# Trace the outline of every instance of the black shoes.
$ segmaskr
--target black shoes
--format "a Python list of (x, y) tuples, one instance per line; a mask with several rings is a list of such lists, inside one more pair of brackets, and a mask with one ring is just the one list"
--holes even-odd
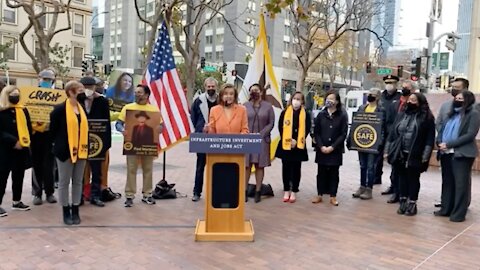
[(73, 225), (72, 217), (71, 212), (70, 206), (63, 206), (63, 218), (64, 224), (69, 225)]
[(144, 196), (142, 199), (142, 202), (146, 203), (147, 205), (151, 205), (156, 204), (155, 199), (152, 197), (151, 196), (147, 197)]
[(417, 214), (417, 206), (416, 202), (414, 202), (410, 201), (408, 204), (405, 214), (407, 216), (413, 216)]
[(127, 198), (125, 202), (125, 207), (132, 207), (133, 205), (133, 199), (131, 198)]
[(101, 195), (101, 199), (103, 202), (107, 202), (112, 201), (116, 199), (120, 199), (121, 198), (121, 194), (112, 191), (111, 188), (107, 188), (103, 190), (102, 191)]
[(442, 207), (442, 203), (435, 203), (434, 206), (438, 208), (441, 207)]
[(196, 202), (200, 200), (200, 195), (196, 194), (194, 194), (192, 198), (192, 201)]
[(389, 188), (382, 192), (381, 191), (381, 195), (389, 195), (394, 193), (393, 187), (391, 185)]
[(399, 196), (396, 194), (392, 194), (392, 195), (388, 201), (386, 202), (390, 204), (398, 203), (400, 200), (399, 201)]
[(81, 223), (81, 220), (79, 214), (79, 206), (72, 205), (71, 208), (71, 215), (73, 224), (77, 225)]
[(450, 215), (444, 212), (442, 211), (444, 210), (437, 210), (439, 211), (434, 211), (434, 216), (447, 217)]
[(53, 195), (47, 195), (46, 200), (47, 202), (53, 204), (53, 203), (57, 203), (57, 201), (56, 197), (52, 194)]
[(30, 210), (30, 206), (23, 204), (23, 202), (19, 201), (21, 202), (13, 203), (12, 206), (12, 210), (25, 211), (26, 211)]
[(0, 208), (0, 217), (4, 217), (9, 215), (7, 213), (1, 206)]
[(255, 191), (255, 195), (254, 199), (255, 203), (257, 203), (261, 201), (261, 191)]
[(94, 198), (89, 202), (93, 205), (100, 207), (104, 207), (105, 205), (105, 203), (101, 200), (98, 198)]

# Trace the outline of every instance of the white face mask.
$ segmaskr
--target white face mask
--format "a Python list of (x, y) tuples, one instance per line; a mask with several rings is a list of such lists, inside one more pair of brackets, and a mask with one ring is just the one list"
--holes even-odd
[(94, 90), (89, 89), (85, 89), (85, 94), (87, 98), (93, 96), (94, 92)]
[(386, 84), (385, 88), (386, 88), (387, 91), (392, 92), (395, 88), (393, 84)]
[(295, 100), (292, 100), (292, 105), (294, 109), (296, 109), (300, 108), (301, 104), (301, 101), (297, 100), (293, 99)]

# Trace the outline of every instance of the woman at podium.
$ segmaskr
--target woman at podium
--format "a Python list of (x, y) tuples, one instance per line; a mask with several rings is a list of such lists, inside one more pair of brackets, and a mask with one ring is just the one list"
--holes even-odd
[(266, 91), (257, 83), (249, 87), (250, 98), (249, 101), (245, 103), (248, 117), (248, 126), (251, 133), (257, 133), (261, 135), (262, 141), (261, 153), (255, 154), (248, 154), (246, 157), (246, 188), (248, 188), (248, 184), (251, 172), (251, 169), (254, 164), (255, 168), (256, 187), (255, 192), (255, 202), (257, 203), (261, 201), (261, 188), (264, 176), (264, 168), (270, 166), (270, 133), (274, 126), (275, 117), (272, 104), (266, 101), (265, 100)]
[(278, 145), (275, 156), (282, 160), (282, 175), (284, 187), (284, 194), (283, 201), (293, 203), (296, 201), (296, 194), (299, 190), (299, 186), (301, 175), (301, 163), (308, 160), (308, 155), (306, 145), (306, 136), (310, 133), (311, 123), (310, 116), (304, 108), (305, 100), (303, 93), (299, 92), (295, 92), (291, 98), (286, 109), (281, 113), (278, 126), (280, 135), (280, 142)]
[(238, 97), (238, 93), (235, 87), (231, 84), (224, 84), (221, 88), (219, 95), (219, 100), (218, 105), (212, 107), (209, 118), (209, 122), (205, 128), (205, 132), (216, 134), (245, 134), (249, 133), (248, 125), (248, 121), (246, 109), (244, 106), (237, 103)]

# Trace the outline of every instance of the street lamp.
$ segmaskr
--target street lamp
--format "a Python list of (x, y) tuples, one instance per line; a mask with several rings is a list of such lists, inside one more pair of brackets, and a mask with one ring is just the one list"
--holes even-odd
[(110, 12), (108, 11), (103, 11), (103, 12), (95, 14), (96, 15), (92, 16), (90, 24), (91, 23), (92, 24), (95, 18), (96, 18), (100, 15), (103, 14), (107, 14)]

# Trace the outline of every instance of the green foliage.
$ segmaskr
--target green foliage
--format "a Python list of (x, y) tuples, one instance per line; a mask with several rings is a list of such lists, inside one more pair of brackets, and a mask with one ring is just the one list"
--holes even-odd
[(9, 69), (7, 64), (8, 60), (5, 56), (5, 54), (8, 48), (12, 45), (10, 41), (9, 43), (4, 44), (0, 44), (0, 69), (4, 70), (8, 70)]
[(64, 78), (69, 74), (70, 70), (69, 66), (68, 61), (70, 61), (70, 54), (71, 48), (67, 46), (60, 46), (58, 43), (54, 45), (56, 46), (51, 47), (50, 50), (49, 65), (53, 67), (60, 78)]
[[(204, 81), (205, 79), (209, 77), (213, 77), (221, 84), (223, 83), (222, 74), (222, 73), (218, 71), (212, 72), (208, 72), (204, 71), (196, 70), (196, 74), (195, 81), (194, 90), (203, 90), (204, 86), (203, 87)], [(182, 87), (186, 88), (186, 79), (188, 75), (186, 71), (186, 65), (183, 63), (179, 63), (181, 64), (177, 64), (177, 70), (179, 74), (180, 80), (182, 84)]]
[(268, 2), (265, 6), (271, 18), (275, 18), (275, 15), (279, 13), (281, 13), (282, 9), (283, 9), (294, 3), (294, 0), (270, 0)]

